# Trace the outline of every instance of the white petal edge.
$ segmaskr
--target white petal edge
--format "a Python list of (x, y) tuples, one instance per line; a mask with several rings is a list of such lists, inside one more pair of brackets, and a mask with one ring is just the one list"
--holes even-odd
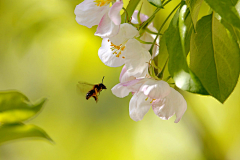
[(126, 41), (130, 39), (136, 37), (134, 36), (138, 35), (138, 30), (134, 27), (131, 25), (127, 23), (124, 23), (120, 25), (120, 29), (117, 35), (114, 36), (109, 38), (109, 39), (113, 44), (118, 45), (125, 43), (126, 43)]
[(121, 25), (115, 25), (111, 20), (107, 12), (102, 18), (97, 28), (97, 31), (95, 33), (96, 36), (100, 36), (102, 38), (107, 38), (115, 36), (119, 32), (120, 26)]
[(110, 18), (114, 23), (116, 25), (120, 25), (121, 21), (121, 17), (120, 12), (123, 6), (123, 4), (122, 0), (120, 1), (118, 1), (114, 3), (110, 9), (109, 13), (108, 13)]
[(138, 92), (134, 94), (130, 101), (129, 106), (129, 114), (132, 120), (133, 119), (135, 121), (139, 121), (143, 119), (144, 115), (147, 113), (151, 106), (150, 99), (147, 99), (146, 101), (146, 97), (142, 92)]
[(137, 78), (141, 77), (145, 77), (148, 73), (148, 62), (150, 61), (151, 57), (150, 53), (143, 47), (142, 46), (140, 42), (135, 39), (131, 39), (126, 43), (126, 47), (124, 51), (125, 57), (125, 64), (128, 71), (133, 76)]
[(163, 99), (165, 97), (170, 94), (171, 90), (171, 88), (167, 82), (161, 80), (147, 79), (149, 80), (145, 82), (142, 86), (140, 90), (144, 92), (144, 94), (153, 99)]
[(122, 56), (116, 57), (116, 54), (113, 54), (114, 51), (111, 50), (111, 45), (110, 47), (111, 42), (108, 42), (108, 38), (104, 38), (102, 41), (102, 44), (98, 51), (98, 55), (102, 62), (106, 65), (110, 67), (118, 67), (124, 64), (125, 63), (125, 59), (123, 58), (124, 54), (123, 51), (121, 55)]
[(155, 114), (162, 119), (166, 120), (168, 119), (175, 114), (176, 114), (176, 118), (174, 122), (177, 123), (179, 122), (185, 112), (187, 108), (187, 104), (185, 99), (184, 98), (179, 92), (172, 88), (171, 87), (171, 91), (169, 95), (163, 99), (161, 99), (155, 102), (153, 102), (152, 107)]
[(128, 95), (130, 91), (131, 92), (138, 92), (140, 87), (141, 87), (142, 83), (146, 80), (144, 79), (136, 79), (122, 83), (120, 83), (116, 85), (112, 88), (112, 93), (116, 96), (122, 98)]
[(121, 83), (129, 81), (136, 79), (136, 77), (132, 76), (127, 70), (126, 66), (124, 65), (120, 74), (119, 80), (120, 82)]
[(76, 21), (81, 25), (83, 25), (89, 28), (90, 28), (95, 25), (98, 25), (100, 22), (102, 18), (108, 11), (109, 7), (108, 5), (100, 7), (94, 4), (96, 3), (92, 0), (84, 0), (84, 1), (76, 6), (74, 12), (76, 16)]

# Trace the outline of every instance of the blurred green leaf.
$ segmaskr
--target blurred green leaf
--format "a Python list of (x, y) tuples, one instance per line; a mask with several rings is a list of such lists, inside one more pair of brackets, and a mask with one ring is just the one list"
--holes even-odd
[[(182, 21), (184, 21), (192, 17), (188, 16), (186, 17), (184, 16), (187, 10), (185, 5), (181, 8), (182, 9), (177, 11), (172, 20), (166, 32), (165, 31), (166, 37), (166, 45), (168, 50), (169, 56), (169, 62), (168, 67), (170, 75), (172, 76), (175, 82), (176, 86), (184, 90), (195, 93), (204, 94), (208, 94), (197, 77), (195, 75), (189, 68), (186, 59), (186, 48), (185, 43), (181, 43), (181, 39), (185, 39), (186, 41), (186, 33), (188, 33), (187, 29), (190, 29), (190, 24), (189, 22), (188, 26), (183, 25), (179, 26), (179, 23), (186, 23)], [(180, 31), (181, 33), (182, 31), (181, 36), (180, 35)], [(181, 22), (178, 21), (181, 20)]]
[(162, 3), (161, 0), (148, 0), (149, 3), (159, 8), (160, 7), (162, 7)]
[(54, 141), (48, 136), (48, 135), (45, 131), (38, 127), (34, 125), (27, 125), (20, 123), (16, 124), (5, 124), (0, 126), (0, 144), (1, 144), (8, 141), (13, 140), (19, 139), (22, 138), (43, 138), (48, 140), (52, 142)]
[(196, 28), (196, 24), (198, 19), (198, 14), (203, 0), (186, 0), (186, 5), (187, 3), (188, 7), (190, 10), (191, 15), (193, 24), (194, 24), (194, 28)]
[(28, 119), (32, 117), (38, 113), (41, 109), (46, 100), (47, 99), (43, 99), (34, 104), (32, 104), (26, 96), (19, 92), (15, 91), (4, 91), (0, 92), (0, 122), (3, 123), (14, 123), (23, 121)]
[(239, 46), (228, 33), (222, 24), (217, 20), (213, 14), (212, 14), (202, 18), (202, 19), (198, 21), (196, 31), (197, 33), (192, 34), (190, 51), (191, 49), (191, 60), (190, 64), (191, 68), (201, 81), (203, 85), (210, 94), (221, 102), (223, 103), (228, 97), (232, 92), (235, 87), (238, 80), (239, 75), (240, 55)]
[(225, 20), (229, 23), (236, 27), (240, 29), (240, 17), (235, 6), (237, 4), (238, 0), (205, 0), (206, 3), (215, 11)]

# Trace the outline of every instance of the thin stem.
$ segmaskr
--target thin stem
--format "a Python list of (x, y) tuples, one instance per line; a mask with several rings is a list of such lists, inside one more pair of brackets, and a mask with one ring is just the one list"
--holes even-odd
[(151, 23), (151, 22), (155, 16), (155, 14), (162, 8), (157, 8), (154, 12), (148, 19), (149, 20), (144, 21), (142, 25), (140, 26), (139, 30), (143, 29), (141, 28), (146, 28), (147, 26), (146, 25)]
[(127, 11), (124, 7), (121, 8), (124, 10), (125, 14), (125, 21), (124, 21), (126, 24), (126, 20), (129, 21), (129, 19)]
[(142, 23), (140, 17), (141, 9), (142, 11), (143, 1), (142, 3), (139, 10), (137, 15), (138, 23), (141, 24)]
[(167, 65), (169, 58), (170, 57), (168, 57), (160, 73), (157, 74), (157, 75), (161, 80), (163, 77), (164, 71)]
[(150, 29), (146, 28), (146, 31), (149, 33), (157, 35), (162, 35), (164, 34), (160, 33), (159, 34), (156, 32), (151, 31)]
[[(141, 37), (140, 36), (138, 37), (134, 38), (140, 42), (140, 43), (147, 44), (153, 44), (153, 42), (147, 42), (140, 39)], [(161, 47), (157, 44), (154, 45), (158, 45), (156, 46)]]
[[(155, 44), (158, 37), (159, 34), (160, 36), (160, 33), (165, 24), (171, 16), (175, 11), (181, 4), (181, 1), (171, 12), (165, 20), (161, 26), (158, 31), (158, 33), (155, 38), (153, 42), (153, 44), (150, 49), (151, 50), (149, 50), (152, 55), (152, 52), (154, 45)], [(169, 1), (165, 3), (165, 4), (169, 2), (170, 0)]]
[(136, 38), (138, 41), (144, 44), (152, 44), (152, 42), (148, 42), (144, 41), (139, 38)]

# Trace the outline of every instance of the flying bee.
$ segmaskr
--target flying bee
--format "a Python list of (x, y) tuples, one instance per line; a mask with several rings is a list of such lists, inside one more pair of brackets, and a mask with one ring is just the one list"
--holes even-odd
[(103, 76), (102, 83), (97, 84), (93, 85), (95, 84), (90, 84), (83, 82), (78, 82), (77, 87), (78, 87), (78, 91), (80, 91), (80, 93), (86, 93), (86, 98), (87, 100), (92, 97), (94, 98), (96, 102), (98, 101), (98, 97), (100, 94), (100, 93), (103, 89), (107, 89), (105, 85), (104, 86), (103, 81), (104, 77)]

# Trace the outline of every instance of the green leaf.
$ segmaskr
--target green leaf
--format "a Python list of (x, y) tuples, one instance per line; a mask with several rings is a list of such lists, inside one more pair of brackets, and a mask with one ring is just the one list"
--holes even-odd
[(227, 22), (225, 20), (221, 19), (221, 23), (226, 27), (233, 37), (236, 42), (237, 40), (237, 42), (239, 45), (240, 48), (240, 30)]
[(179, 27), (178, 25), (179, 29), (180, 36), (182, 47), (183, 53), (184, 53), (186, 57), (189, 52), (190, 50), (190, 40), (192, 32), (192, 21), (189, 14), (190, 14), (189, 9), (188, 10), (187, 5), (183, 5), (180, 11), (179, 16)]
[(230, 24), (231, 24), (236, 27), (240, 29), (240, 17), (235, 6), (237, 4), (238, 0), (205, 0), (206, 3), (215, 11), (225, 20)]
[(193, 24), (194, 24), (194, 28), (196, 28), (196, 24), (198, 19), (198, 14), (203, 0), (186, 0), (186, 5), (187, 3), (188, 7), (190, 10), (191, 15)]
[(28, 119), (32, 117), (38, 113), (41, 109), (46, 100), (47, 99), (43, 99), (34, 104), (32, 104), (26, 96), (19, 92), (15, 91), (4, 91), (0, 92), (0, 122), (3, 123), (14, 123), (23, 121)]
[(190, 52), (191, 52), (190, 61), (190, 67), (199, 78), (203, 85), (210, 94), (221, 102), (223, 103), (228, 97), (231, 94), (237, 83), (239, 75), (240, 53), (238, 45), (230, 35), (221, 23), (217, 20), (213, 14), (212, 14), (202, 18), (202, 19), (198, 21), (196, 29), (197, 34), (192, 34)]
[(166, 36), (164, 33), (163, 36), (161, 38), (160, 42), (159, 53), (154, 59), (155, 64), (159, 67), (157, 68), (163, 69), (163, 68), (165, 64), (168, 59), (169, 55), (168, 54), (165, 38)]
[[(166, 45), (168, 50), (169, 56), (169, 62), (168, 67), (170, 75), (172, 76), (175, 82), (176, 86), (184, 90), (195, 93), (204, 94), (208, 94), (197, 77), (195, 75), (189, 68), (186, 59), (186, 51), (187, 51), (185, 43), (190, 43), (186, 41), (188, 30), (192, 27), (188, 26), (192, 23), (189, 23), (186, 27), (184, 20), (185, 22), (187, 18), (188, 19), (192, 20), (190, 16), (186, 16), (187, 9), (186, 5), (183, 5), (181, 9), (177, 11), (170, 24), (166, 32), (165, 31), (166, 37)], [(183, 23), (180, 26), (179, 23)], [(181, 20), (181, 22), (178, 21)]]
[(4, 143), (11, 140), (14, 140), (22, 138), (43, 138), (49, 140), (50, 142), (54, 142), (53, 141), (48, 135), (45, 131), (38, 127), (34, 125), (27, 125), (20, 123), (16, 124), (5, 124), (0, 126), (0, 144)]
[[(129, 0), (129, 3), (126, 9), (127, 13), (127, 15), (130, 19), (131, 18), (133, 13), (137, 6), (140, 1), (141, 0)], [(125, 23), (125, 22), (124, 19), (125, 21), (126, 12), (124, 12), (121, 16), (121, 23)]]
[(148, 0), (149, 3), (159, 8), (160, 7), (162, 7), (162, 3), (161, 0)]

